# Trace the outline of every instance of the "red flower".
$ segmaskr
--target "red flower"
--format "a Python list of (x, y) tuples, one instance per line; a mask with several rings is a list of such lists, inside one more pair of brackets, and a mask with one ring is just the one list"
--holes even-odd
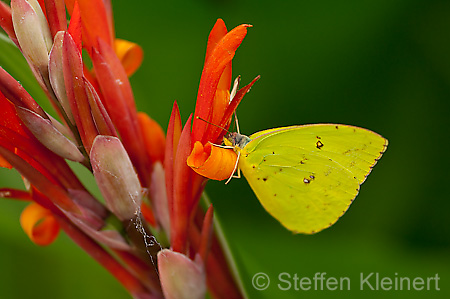
[[(172, 250), (183, 253), (187, 252), (188, 245), (195, 252), (199, 252), (202, 243), (199, 238), (200, 227), (195, 218), (202, 218), (201, 213), (198, 209), (198, 203), (207, 180), (199, 170), (206, 170), (212, 173), (210, 177), (222, 179), (228, 177), (231, 173), (236, 161), (236, 154), (231, 150), (210, 147), (212, 143), (217, 144), (222, 142), (225, 131), (208, 123), (228, 128), (234, 111), (239, 103), (258, 77), (245, 87), (238, 91), (234, 97), (230, 100), (231, 74), (231, 61), (237, 49), (246, 35), (249, 25), (241, 25), (228, 32), (223, 21), (219, 18), (209, 36), (205, 63), (201, 77), (194, 117), (189, 118), (183, 128), (177, 104), (175, 103), (168, 127), (164, 167), (167, 187), (168, 206), (171, 222), (170, 234)], [(228, 269), (223, 254), (218, 246), (213, 246), (206, 261), (207, 281), (212, 292), (217, 296), (227, 293), (232, 297), (240, 297), (239, 292)], [(213, 243), (217, 242), (213, 236)], [(197, 174), (193, 169), (202, 174)]]

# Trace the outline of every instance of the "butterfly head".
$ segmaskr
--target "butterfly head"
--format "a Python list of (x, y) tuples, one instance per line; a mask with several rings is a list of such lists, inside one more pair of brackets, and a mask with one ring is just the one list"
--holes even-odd
[(233, 133), (227, 133), (224, 138), (224, 141), (225, 145), (232, 146), (236, 148), (243, 149), (251, 140), (250, 138), (244, 135), (240, 134), (236, 132), (231, 132)]

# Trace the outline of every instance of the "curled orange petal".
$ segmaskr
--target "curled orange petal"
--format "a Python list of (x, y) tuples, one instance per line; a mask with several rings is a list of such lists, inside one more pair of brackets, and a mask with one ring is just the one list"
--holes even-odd
[(125, 40), (119, 39), (115, 39), (115, 51), (123, 66), (129, 78), (138, 68), (139, 68), (143, 60), (143, 52), (142, 48), (138, 45), (134, 43)]
[(187, 164), (197, 173), (208, 178), (216, 180), (221, 180), (228, 179), (233, 173), (237, 158), (236, 153), (231, 149), (227, 149), (215, 146), (209, 141), (204, 147), (199, 141), (195, 142), (193, 150), (187, 160)]
[(152, 163), (154, 163), (157, 161), (164, 162), (165, 147), (165, 143), (166, 143), (164, 131), (158, 123), (143, 112), (138, 112), (138, 119), (147, 153), (150, 158)]
[(60, 229), (59, 225), (54, 217), (50, 211), (41, 206), (36, 203), (30, 203), (22, 212), (20, 218), (20, 222), (22, 227), (25, 232), (34, 243), (41, 246), (45, 246), (51, 244), (56, 238), (58, 234)]

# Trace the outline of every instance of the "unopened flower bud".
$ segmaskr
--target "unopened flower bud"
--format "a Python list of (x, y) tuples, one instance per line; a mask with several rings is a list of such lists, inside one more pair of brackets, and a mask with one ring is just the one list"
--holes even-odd
[(24, 54), (34, 66), (40, 69), (46, 69), (48, 62), (48, 54), (52, 45), (52, 39), (48, 24), (39, 4), (36, 0), (12, 0), (11, 5), (12, 19), (16, 35), (21, 49)]
[(137, 175), (134, 169), (131, 161), (127, 153), (120, 140), (115, 137), (102, 135), (98, 135), (94, 140), (90, 154), (93, 171), (96, 181), (109, 209), (122, 221), (132, 219), (139, 210), (142, 200), (142, 189)]
[(204, 298), (206, 291), (206, 283), (204, 266), (198, 254), (195, 262), (183, 254), (167, 249), (163, 249), (158, 254), (158, 265), (160, 280), (165, 298), (172, 299), (197, 299)]
[(55, 128), (51, 121), (43, 118), (35, 112), (22, 107), (18, 107), (17, 110), (18, 115), (27, 127), (40, 142), (46, 147), (58, 155), (66, 159), (77, 162), (81, 162), (85, 159), (82, 153), (81, 153), (76, 145)]
[(62, 49), (63, 45), (64, 31), (60, 31), (55, 35), (53, 47), (50, 52), (49, 59), (49, 77), (51, 85), (54, 91), (57, 98), (65, 112), (72, 124), (76, 124), (73, 116), (68, 98), (66, 92), (63, 70), (63, 64)]

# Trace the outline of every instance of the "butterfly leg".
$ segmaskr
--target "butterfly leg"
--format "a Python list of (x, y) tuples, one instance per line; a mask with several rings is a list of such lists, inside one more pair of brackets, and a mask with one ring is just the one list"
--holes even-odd
[(240, 131), (238, 121), (237, 114), (235, 110), (234, 113), (234, 114), (236, 126), (237, 133), (240, 134)]
[(239, 178), (237, 179), (241, 178), (241, 173), (240, 168), (237, 168), (237, 175), (233, 176), (233, 178)]
[[(240, 156), (240, 152), (238, 152), (237, 157), (237, 158), (233, 171), (231, 175), (225, 183), (226, 184), (228, 184), (231, 179), (234, 178), (240, 178), (241, 176), (240, 169), (238, 168), (238, 164)], [(238, 174), (235, 176), (234, 174), (236, 171), (236, 169)]]

